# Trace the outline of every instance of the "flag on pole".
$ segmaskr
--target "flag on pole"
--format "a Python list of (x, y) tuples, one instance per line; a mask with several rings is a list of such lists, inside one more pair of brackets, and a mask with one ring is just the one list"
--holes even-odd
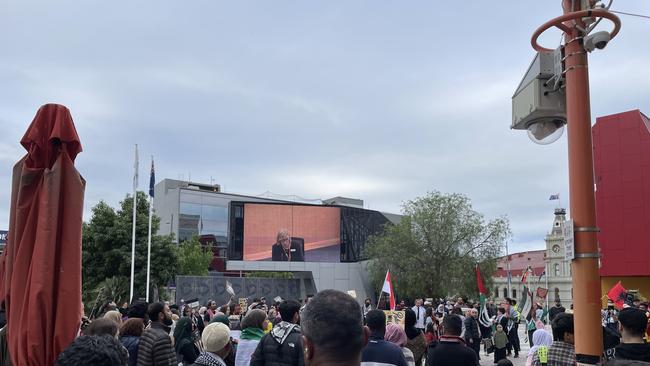
[(382, 292), (389, 294), (390, 304), (390, 309), (393, 310), (395, 309), (395, 299), (393, 287), (390, 275), (390, 271), (388, 269), (382, 288)]
[(492, 319), (489, 315), (486, 304), (485, 289), (483, 281), (481, 275), (479, 266), (477, 263), (476, 268), (477, 285), (478, 289), (480, 298), (480, 306), (479, 323), (485, 327), (492, 327)]
[(627, 296), (627, 291), (622, 285), (620, 281), (608, 291), (607, 296), (614, 304), (618, 309), (622, 309), (624, 307)]
[(542, 277), (546, 274), (545, 272), (545, 268), (542, 273), (540, 275), (538, 279), (538, 282), (540, 282)]
[(522, 274), (521, 282), (524, 284), (526, 284), (527, 278), (529, 274), (532, 270), (530, 266), (526, 268)]
[(549, 200), (559, 200), (559, 193), (554, 194), (550, 195)]
[(548, 289), (540, 287), (538, 287), (536, 291), (536, 296), (541, 299), (545, 299), (548, 293)]
[(522, 318), (528, 320), (530, 319), (530, 314), (532, 307), (533, 300), (532, 293), (526, 285), (524, 286), (521, 299), (519, 302), (520, 309), (520, 313)]
[(232, 296), (233, 297), (235, 296), (235, 292), (233, 288), (231, 283), (228, 281), (226, 281), (226, 285), (225, 286), (226, 292)]
[(137, 189), (138, 185), (138, 175), (139, 165), (138, 148), (136, 143), (135, 147), (135, 151), (134, 168), (133, 187), (134, 193)]
[(154, 197), (154, 193), (155, 177), (154, 162), (153, 157), (152, 155), (151, 168), (150, 177), (149, 192), (149, 196)]

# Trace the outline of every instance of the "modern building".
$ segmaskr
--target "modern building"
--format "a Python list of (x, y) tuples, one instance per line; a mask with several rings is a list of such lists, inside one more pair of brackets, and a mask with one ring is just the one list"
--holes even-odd
[(637, 292), (642, 297), (650, 300), (650, 118), (638, 110), (625, 112), (597, 118), (596, 123), (592, 128), (594, 156), (597, 224), (599, 229), (598, 240), (601, 253), (601, 288), (603, 295), (620, 280), (624, 288)]
[[(198, 235), (202, 244), (211, 246), (214, 255), (211, 276), (242, 276), (250, 272), (293, 272), (293, 279), (300, 279), (299, 292), (303, 297), (323, 289), (354, 290), (360, 302), (367, 296), (374, 296), (374, 291), (369, 285), (363, 248), (368, 237), (380, 231), (386, 223), (399, 221), (399, 216), (363, 209), (363, 200), (341, 197), (335, 197), (316, 205), (309, 203), (262, 197), (223, 193), (219, 185), (210, 185), (169, 179), (165, 179), (154, 186), (154, 211), (161, 220), (159, 234), (164, 235), (172, 234), (179, 243)], [(309, 261), (308, 257), (299, 262), (283, 262), (267, 260), (246, 260), (243, 255), (244, 219), (245, 206), (255, 204), (289, 206), (297, 212), (304, 208), (335, 207), (338, 216), (330, 220), (329, 225), (335, 232), (340, 245), (340, 254), (336, 248), (335, 261)], [(200, 285), (198, 280), (182, 279), (190, 287), (209, 287), (213, 285)], [(191, 294), (182, 295), (182, 289), (177, 289), (178, 296), (188, 298)], [(300, 224), (301, 216), (296, 214), (296, 225)], [(266, 217), (265, 221), (273, 221), (273, 217)]]
[[(527, 268), (531, 270), (527, 278), (527, 285), (535, 295), (538, 287), (548, 290), (548, 299), (551, 304), (558, 301), (567, 306), (572, 303), (572, 285), (570, 261), (564, 259), (563, 233), (564, 223), (566, 219), (566, 211), (561, 208), (556, 208), (554, 214), (554, 218), (552, 228), (545, 238), (546, 249), (516, 253), (499, 258), (497, 262), (497, 270), (493, 278), (495, 298), (502, 299), (508, 297), (520, 299), (523, 290), (522, 277)], [(508, 291), (508, 272), (511, 274), (510, 291)]]

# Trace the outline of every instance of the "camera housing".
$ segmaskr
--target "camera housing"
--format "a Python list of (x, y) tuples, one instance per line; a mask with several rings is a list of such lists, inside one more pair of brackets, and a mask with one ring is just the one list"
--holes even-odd
[(587, 52), (591, 52), (597, 49), (604, 49), (610, 41), (611, 37), (609, 32), (605, 31), (600, 31), (589, 35), (584, 38), (584, 47)]

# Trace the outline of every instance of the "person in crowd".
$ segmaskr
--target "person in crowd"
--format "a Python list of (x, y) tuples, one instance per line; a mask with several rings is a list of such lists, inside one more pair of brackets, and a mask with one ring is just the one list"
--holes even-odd
[(266, 313), (260, 309), (253, 309), (244, 316), (241, 324), (242, 330), (239, 342), (237, 348), (235, 364), (237, 366), (247, 366), (250, 364), (252, 355), (257, 347), (264, 334), (264, 329), (266, 329), (268, 322)]
[[(508, 304), (508, 327), (507, 332), (510, 344), (514, 353), (514, 358), (518, 358), (520, 350), (520, 343), (518, 331), (521, 316), (518, 309), (516, 300), (508, 298), (507, 300)], [(508, 355), (512, 354), (509, 347), (508, 349)]]
[(409, 349), (405, 347), (407, 341), (407, 337), (405, 332), (399, 325), (391, 323), (386, 326), (386, 331), (384, 337), (386, 341), (396, 345), (401, 349), (406, 362), (407, 366), (415, 366), (415, 362), (413, 354)]
[(133, 302), (132, 302), (128, 309), (127, 313), (127, 317), (130, 318), (138, 318), (142, 319), (146, 321), (148, 305), (147, 303), (143, 301), (138, 300)]
[(112, 320), (108, 318), (97, 318), (91, 322), (89, 326), (85, 329), (84, 334), (90, 336), (99, 336), (106, 335), (115, 338), (117, 337), (118, 329), (117, 323)]
[(415, 306), (414, 306), (410, 309), (415, 313), (416, 317), (416, 322), (415, 327), (419, 329), (423, 334), (425, 329), (426, 314), (426, 310), (424, 306), (422, 304), (422, 299), (416, 299), (415, 302)]
[(372, 310), (372, 302), (370, 298), (366, 298), (364, 304), (362, 311), (363, 309), (363, 314), (364, 320), (369, 311)]
[(118, 328), (122, 325), (122, 315), (119, 311), (115, 310), (111, 310), (107, 312), (106, 312), (103, 317), (109, 319), (113, 321), (117, 324)]
[(281, 229), (278, 233), (276, 238), (276, 242), (272, 246), (272, 261), (278, 261), (299, 262), (304, 261), (304, 256), (301, 248), (297, 242), (292, 241), (289, 231), (286, 229)]
[(614, 358), (621, 360), (632, 360), (650, 362), (650, 344), (644, 342), (645, 331), (648, 325), (648, 320), (644, 311), (631, 307), (620, 310), (618, 318), (619, 322), (619, 332), (621, 336), (621, 344), (616, 346)]
[(494, 348), (494, 363), (498, 363), (501, 359), (506, 359), (506, 349), (508, 341), (507, 335), (504, 330), (503, 325), (497, 324), (493, 342)]
[(280, 315), (283, 320), (276, 325), (269, 334), (264, 335), (261, 340), (251, 358), (250, 366), (300, 366), (304, 365), (304, 358), (301, 335), (301, 329), (299, 325), (301, 304), (294, 300), (285, 300), (279, 306)]
[(420, 364), (421, 361), (426, 352), (427, 348), (427, 343), (423, 331), (416, 327), (417, 321), (415, 312), (411, 309), (405, 309), (405, 319), (404, 323), (405, 327), (405, 331), (407, 336), (407, 342), (406, 347), (410, 349), (413, 353), (416, 364)]
[(103, 336), (91, 336), (85, 335), (77, 338), (59, 355), (54, 366), (75, 366), (82, 365), (105, 366), (126, 366), (128, 359), (128, 352), (115, 337)]
[(439, 322), (438, 318), (434, 316), (432, 322), (428, 324), (425, 330), (425, 337), (427, 344), (428, 345), (432, 343), (433, 342), (437, 342), (439, 338)]
[(533, 334), (537, 328), (537, 304), (533, 304), (533, 309), (532, 307), (530, 315), (531, 314), (530, 318), (525, 319), (528, 343), (529, 343), (530, 347), (534, 346)]
[(233, 330), (241, 330), (240, 324), (242, 316), (241, 313), (241, 305), (237, 303), (236, 304), (232, 304), (230, 308), (230, 316), (228, 317), (230, 324), (230, 329)]
[(544, 329), (538, 329), (533, 332), (531, 339), (533, 345), (530, 349), (526, 361), (526, 366), (532, 366), (533, 362), (533, 358), (537, 353), (538, 349), (543, 347), (547, 350), (551, 345), (553, 341), (553, 337), (551, 333), (550, 333)]
[[(379, 364), (397, 366), (407, 366), (405, 358), (400, 346), (388, 342), (384, 339), (386, 330), (386, 316), (384, 312), (380, 310), (372, 310), (367, 313), (366, 323), (371, 333), (367, 346), (363, 350), (361, 361), (361, 366), (371, 366)], [(407, 342), (405, 338), (404, 344)]]
[(464, 339), (460, 337), (462, 330), (462, 319), (457, 315), (451, 314), (444, 317), (442, 323), (442, 332), (440, 341), (429, 346), (426, 362), (426, 366), (479, 366), (479, 361), (477, 355), (473, 350), (465, 345)]
[(477, 356), (480, 361), (480, 354), (481, 334), (478, 321), (478, 310), (472, 308), (469, 313), (469, 316), (464, 320), (465, 328), (464, 338), (467, 345), (476, 352)]
[(574, 343), (574, 323), (572, 314), (565, 313), (561, 313), (556, 315), (553, 321), (551, 322), (553, 335), (553, 342), (548, 348), (546, 363), (542, 363), (539, 358), (539, 351), (533, 356), (532, 365), (537, 366), (574, 366), (576, 361)]
[(140, 338), (144, 330), (144, 324), (142, 319), (138, 318), (132, 318), (125, 321), (120, 328), (119, 333), (119, 339), (124, 347), (126, 348), (129, 354), (128, 366), (136, 366), (137, 362), (139, 343)]
[(230, 329), (223, 323), (216, 322), (210, 324), (205, 327), (201, 338), (204, 350), (198, 357), (192, 366), (227, 366), (227, 364), (224, 360), (228, 357), (232, 350), (232, 344), (230, 338)]
[(203, 319), (205, 324), (208, 324), (216, 314), (217, 310), (217, 306), (216, 301), (212, 300), (209, 300), (205, 307), (206, 309), (203, 315)]
[(506, 358), (504, 358), (498, 362), (496, 366), (513, 366), (513, 362)]
[(171, 314), (168, 305), (162, 302), (157, 302), (149, 305), (147, 312), (150, 322), (149, 328), (145, 329), (140, 339), (138, 349), (138, 366), (175, 366), (178, 364), (175, 350), (173, 346), (169, 334), (172, 323)]
[(186, 316), (178, 320), (173, 333), (174, 339), (174, 347), (179, 365), (182, 364), (183, 366), (190, 365), (197, 359), (200, 353), (199, 349), (194, 343), (192, 327), (192, 320)]
[(305, 308), (301, 314), (301, 325), (305, 365), (310, 366), (332, 365), (345, 366), (356, 366), (360, 365), (362, 350), (367, 344), (370, 333), (369, 329), (363, 326), (361, 309), (357, 301), (348, 294), (335, 290), (325, 290), (318, 293)]
[(559, 314), (561, 313), (565, 313), (566, 309), (562, 306), (561, 302), (557, 301), (554, 307), (549, 310), (549, 320), (552, 322), (555, 317)]

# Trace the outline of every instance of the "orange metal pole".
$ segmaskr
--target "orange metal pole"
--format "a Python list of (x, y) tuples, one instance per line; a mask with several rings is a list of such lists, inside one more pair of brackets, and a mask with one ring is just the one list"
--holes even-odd
[[(575, 348), (578, 364), (597, 364), (603, 352), (603, 344), (600, 311), (600, 279), (598, 269), (598, 252), (595, 206), (594, 181), (590, 108), (588, 61), (587, 54), (583, 47), (582, 32), (575, 27), (571, 27), (566, 34), (565, 59), (569, 173), (570, 193), (570, 211), (575, 227), (575, 258), (572, 262), (572, 278), (574, 309)], [(564, 0), (563, 4), (564, 12), (579, 11), (581, 1)], [(571, 9), (572, 2), (576, 8)]]

